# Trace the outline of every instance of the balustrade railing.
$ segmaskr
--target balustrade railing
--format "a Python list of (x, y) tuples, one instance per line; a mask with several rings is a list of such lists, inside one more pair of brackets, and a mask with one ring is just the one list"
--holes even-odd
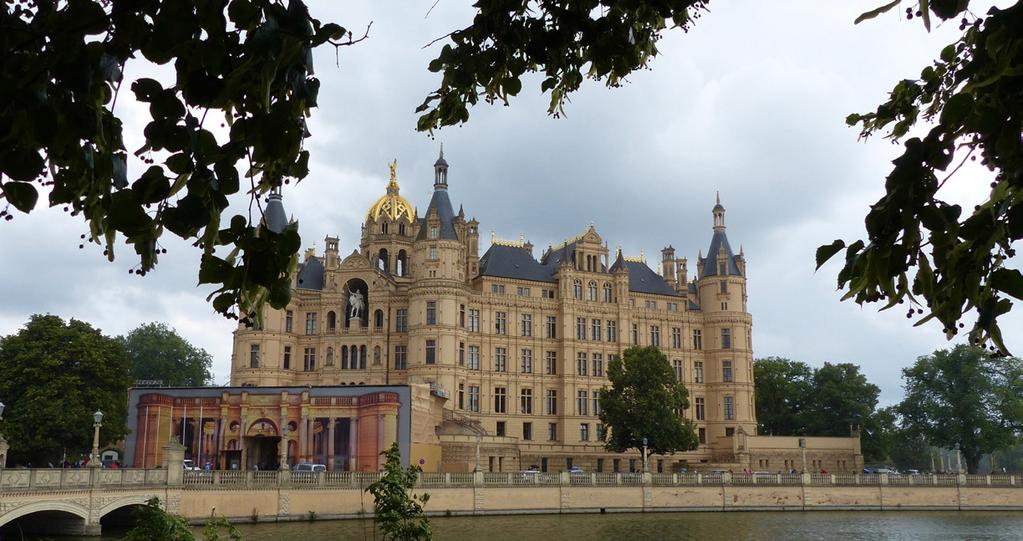
[[(894, 474), (785, 474), (716, 472), (712, 473), (596, 473), (574, 472), (550, 473), (531, 471), (481, 472), (421, 473), (417, 481), (417, 488), (584, 486), (603, 487), (626, 486), (858, 486), (873, 486), (886, 485), (920, 487), (946, 487), (950, 486), (1023, 488), (1023, 480), (1020, 476), (1003, 474), (981, 475), (933, 474), (898, 475)], [(138, 488), (167, 485), (169, 472), (165, 469), (9, 469), (0, 469), (0, 492), (29, 491), (45, 491), (98, 488)], [(180, 483), (186, 489), (291, 487), (298, 488), (364, 489), (380, 478), (380, 473), (339, 471), (321, 472), (255, 471), (186, 471), (181, 472)]]

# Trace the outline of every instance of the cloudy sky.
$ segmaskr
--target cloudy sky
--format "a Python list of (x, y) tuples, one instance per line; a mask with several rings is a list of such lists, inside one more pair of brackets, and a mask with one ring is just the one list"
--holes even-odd
[[(708, 249), (715, 192), (720, 192), (733, 247), (743, 246), (747, 257), (755, 356), (782, 356), (818, 365), (824, 362), (856, 362), (881, 389), (883, 404), (901, 399), (900, 369), (946, 343), (937, 325), (912, 328), (901, 312), (883, 313), (838, 301), (835, 263), (814, 274), (814, 248), (836, 238), (859, 239), (867, 206), (880, 196), (889, 165), (900, 149), (883, 140), (857, 141), (857, 132), (843, 123), (847, 113), (872, 110), (899, 78), (912, 77), (956, 37), (958, 24), (950, 23), (929, 34), (899, 11), (854, 27), (853, 19), (882, 0), (765, 2), (758, 0), (716, 2), (690, 33), (669, 32), (651, 69), (634, 75), (626, 86), (613, 90), (591, 82), (571, 100), (566, 118), (548, 118), (538, 80), (530, 80), (510, 107), (484, 105), (474, 109), (468, 125), (441, 130), (434, 139), (414, 131), (415, 108), (440, 80), (425, 69), (441, 45), (423, 50), (424, 44), (472, 21), (471, 1), (441, 0), (426, 18), (432, 2), (311, 2), (312, 15), (360, 32), (372, 20), (370, 39), (342, 51), (337, 68), (332, 47), (317, 52), (317, 76), (321, 77), (320, 105), (310, 122), (311, 176), (285, 192), (285, 207), (298, 219), (305, 244), (322, 248), (324, 235), (340, 235), (343, 253), (357, 247), (360, 224), (368, 207), (384, 192), (390, 159), (397, 158), (402, 194), (424, 210), (432, 187), (432, 167), (440, 142), (444, 142), (452, 200), (480, 221), (482, 254), (493, 230), (500, 238), (526, 237), (541, 249), (580, 232), (592, 222), (611, 246), (621, 245), (628, 256), (645, 253), (651, 266), (659, 266), (659, 250), (669, 243), (694, 266), (698, 251)], [(78, 249), (84, 225), (57, 209), (42, 209), (0, 226), (0, 334), (15, 333), (33, 312), (85, 319), (110, 334), (121, 334), (146, 321), (164, 321), (214, 356), (217, 383), (228, 381), (232, 323), (217, 316), (204, 299), (210, 290), (195, 286), (199, 253), (183, 242), (164, 241), (169, 251), (155, 272), (141, 279), (128, 274), (130, 248), (114, 263), (107, 263), (96, 246)], [(989, 180), (983, 171), (965, 169), (946, 188), (949, 199), (971, 205), (985, 196)], [(122, 96), (117, 110), (127, 121), (129, 148), (136, 149), (146, 110)], [(1018, 333), (1023, 319), (1018, 312), (1002, 322), (1012, 350), (1023, 349)], [(129, 64), (127, 78), (161, 70)]]

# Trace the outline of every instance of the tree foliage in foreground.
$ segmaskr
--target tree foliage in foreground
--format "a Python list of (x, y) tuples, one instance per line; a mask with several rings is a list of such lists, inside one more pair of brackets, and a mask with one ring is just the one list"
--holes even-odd
[[(159, 499), (154, 497), (148, 500), (145, 505), (137, 508), (135, 518), (136, 525), (124, 535), (124, 541), (196, 541), (196, 537), (183, 517), (171, 514), (165, 511), (161, 505)], [(226, 538), (232, 541), (241, 541), (242, 537), (239, 531), (222, 517), (211, 516), (203, 526), (203, 541), (219, 541)], [(222, 534), (222, 529), (228, 531), (225, 538)]]
[(664, 354), (655, 346), (642, 347), (631, 347), (625, 350), (622, 356), (610, 360), (607, 371), (610, 386), (600, 391), (600, 420), (608, 429), (605, 442), (605, 448), (616, 453), (642, 448), (645, 437), (651, 454), (666, 454), (697, 449), (698, 441), (693, 422), (679, 413), (689, 407), (688, 392), (683, 384), (677, 380), (675, 373)]
[(116, 442), (126, 435), (127, 403), (125, 394), (130, 383), (128, 355), (117, 339), (106, 336), (88, 324), (74, 319), (67, 322), (54, 315), (34, 315), (17, 334), (0, 338), (0, 398), (6, 405), (1, 430), (11, 444), (10, 462), (44, 467), (49, 461), (57, 465), (66, 451), (68, 459), (74, 461), (91, 450), (93, 439), (93, 413), (99, 409), (105, 414), (100, 435), (100, 445)]
[[(105, 255), (112, 260), (120, 237), (133, 247), (140, 263), (132, 272), (141, 276), (153, 269), (164, 250), (158, 241), (165, 232), (193, 241), (203, 250), (198, 281), (219, 287), (210, 297), (215, 310), (228, 316), (247, 318), (265, 301), (280, 309), (290, 298), (289, 271), (294, 267), (300, 242), (296, 223), (274, 232), (262, 224), (261, 196), (308, 174), (306, 117), (317, 104), (319, 81), (313, 76), (312, 49), (329, 41), (337, 45), (352, 44), (351, 35), (337, 24), (323, 24), (310, 16), (302, 1), (234, 0), (227, 2), (194, 2), (187, 0), (77, 0), (66, 2), (6, 2), (0, 16), (0, 158), (0, 212), (12, 219), (11, 207), (25, 213), (38, 206), (41, 191), (50, 207), (59, 207), (88, 223), (87, 241), (105, 245)], [(122, 120), (114, 113), (121, 89), (148, 105), (150, 117), (140, 149), (126, 149)], [(173, 65), (174, 78), (169, 85), (148, 77), (125, 82), (126, 66), (144, 61)], [(241, 191), (251, 198), (248, 215), (222, 219), (229, 197)], [(128, 151), (150, 164), (144, 172), (128, 171)], [(214, 135), (215, 124), (227, 130), (225, 135)]]
[(212, 357), (204, 350), (194, 346), (182, 337), (173, 329), (162, 323), (148, 323), (138, 327), (120, 339), (131, 360), (131, 374), (133, 380), (160, 380), (164, 386), (202, 386), (212, 384)]
[(1023, 424), (1023, 361), (1017, 358), (995, 359), (982, 349), (961, 345), (949, 350), (939, 350), (928, 356), (920, 357), (914, 365), (902, 371), (907, 395), (898, 408), (908, 428), (914, 433), (921, 435), (936, 446), (948, 449), (959, 447), (969, 472), (976, 473), (982, 455), (1007, 447), (1017, 441)]
[(417, 464), (411, 464), (407, 469), (402, 467), (400, 451), (397, 442), (381, 453), (386, 459), (381, 477), (365, 490), (374, 496), (375, 519), (383, 531), (383, 541), (428, 541), (433, 538), (429, 519), (425, 516), (424, 507), (429, 499), (429, 494), (413, 495), (412, 491), (422, 470)]
[[(996, 319), (1012, 308), (1011, 298), (1023, 299), (1023, 274), (1011, 261), (1016, 252), (1013, 244), (1023, 237), (1023, 10), (1023, 2), (982, 12), (985, 2), (965, 0), (923, 0), (908, 2), (896, 0), (862, 16), (858, 21), (907, 4), (909, 19), (918, 16), (929, 30), (932, 16), (945, 24), (960, 23), (961, 38), (941, 50), (939, 57), (916, 77), (898, 81), (886, 100), (873, 112), (849, 115), (847, 123), (860, 128), (862, 139), (879, 133), (904, 146), (885, 182), (885, 193), (872, 207), (865, 220), (867, 238), (847, 245), (842, 239), (817, 250), (817, 267), (845, 248), (845, 262), (838, 276), (838, 287), (858, 303), (882, 303), (885, 310), (908, 302), (907, 318), (918, 317), (917, 326), (933, 318), (941, 322), (949, 339), (966, 327), (960, 320), (973, 309), (978, 316), (969, 332), (970, 342), (980, 345), (990, 340), (992, 350), (1008, 354)], [(990, 189), (984, 201), (971, 210), (945, 201), (940, 190), (966, 161), (977, 160), (991, 172)], [(931, 127), (921, 136), (908, 137), (911, 129), (923, 123)]]

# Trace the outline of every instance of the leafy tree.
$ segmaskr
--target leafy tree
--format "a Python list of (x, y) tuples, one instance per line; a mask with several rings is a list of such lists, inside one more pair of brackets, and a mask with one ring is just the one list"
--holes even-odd
[(868, 463), (893, 465), (900, 469), (912, 469), (925, 470), (930, 469), (931, 456), (931, 447), (922, 436), (905, 428), (904, 423), (896, 407), (890, 406), (877, 410), (867, 421), (863, 437), (863, 448), (864, 460)]
[(826, 363), (814, 371), (811, 388), (812, 400), (804, 418), (804, 425), (808, 434), (824, 436), (849, 436), (850, 427), (864, 427), (870, 420), (877, 404), (880, 390), (876, 385), (869, 383), (857, 365), (849, 363)]
[[(161, 507), (159, 499), (155, 497), (148, 500), (144, 506), (139, 507), (136, 511), (136, 526), (127, 532), (123, 539), (127, 541), (150, 541), (154, 540), (169, 541), (197, 541), (185, 518), (168, 513)], [(211, 516), (203, 526), (203, 541), (222, 541), (221, 530), (227, 529), (227, 539), (234, 541), (241, 541), (242, 537), (239, 531), (222, 517)]]
[[(881, 302), (885, 310), (909, 300), (907, 318), (921, 316), (917, 325), (936, 317), (949, 339), (966, 326), (959, 321), (972, 309), (978, 314), (969, 335), (972, 343), (981, 344), (990, 339), (994, 350), (1007, 353), (996, 319), (1011, 309), (1010, 297), (1023, 300), (1023, 274), (1007, 262), (1015, 255), (1014, 243), (1023, 237), (1023, 54), (1023, 2), (1016, 2), (1004, 9), (992, 7), (982, 16), (976, 4), (990, 4), (967, 0), (922, 0), (907, 2), (895, 0), (861, 16), (856, 22), (906, 4), (908, 18), (918, 17), (929, 31), (932, 16), (946, 22), (959, 18), (961, 38), (941, 50), (938, 60), (922, 69), (918, 77), (900, 80), (875, 112), (849, 115), (847, 124), (860, 127), (862, 139), (878, 133), (905, 146), (885, 182), (885, 192), (866, 216), (867, 243), (860, 239), (847, 246), (841, 239), (817, 250), (818, 267), (845, 247), (845, 263), (838, 275), (838, 287), (859, 304)], [(965, 162), (978, 159), (992, 173), (990, 190), (985, 201), (965, 213), (960, 205), (947, 203), (938, 192)], [(929, 128), (923, 136), (905, 138), (922, 120)]]
[(758, 433), (772, 435), (805, 435), (804, 420), (804, 412), (810, 405), (813, 398), (812, 390), (813, 370), (805, 363), (777, 357), (768, 357), (754, 361), (754, 380), (756, 384), (755, 406), (758, 424)]
[(138, 327), (120, 339), (131, 359), (131, 372), (133, 380), (159, 380), (168, 386), (198, 386), (209, 385), (212, 381), (212, 358), (205, 350), (195, 347), (182, 337), (173, 329), (162, 323), (148, 323)]
[(664, 454), (695, 449), (699, 444), (692, 421), (682, 417), (680, 412), (689, 407), (688, 393), (684, 385), (678, 381), (672, 368), (664, 354), (655, 346), (642, 347), (631, 347), (625, 350), (620, 358), (614, 358), (609, 362), (607, 373), (611, 386), (600, 391), (601, 408), (600, 421), (609, 428), (604, 446), (610, 451), (623, 452), (629, 449), (642, 447), (644, 437), (651, 453)]
[[(166, 232), (194, 242), (203, 251), (198, 281), (220, 286), (211, 296), (214, 309), (230, 317), (249, 317), (265, 301), (280, 309), (290, 298), (289, 274), (301, 243), (295, 223), (272, 231), (262, 220), (261, 196), (307, 176), (309, 152), (303, 148), (308, 112), (317, 105), (319, 82), (313, 75), (312, 48), (329, 42), (339, 47), (359, 41), (341, 27), (312, 19), (302, 1), (244, 0), (193, 2), (186, 0), (81, 0), (66, 2), (9, 2), (0, 13), (0, 75), (0, 197), (5, 218), (12, 219), (11, 206), (24, 213), (36, 208), (40, 191), (48, 192), (48, 203), (88, 222), (87, 240), (105, 245), (105, 255), (113, 260), (117, 238), (123, 236), (139, 257), (139, 265), (130, 271), (141, 276), (152, 270), (163, 252), (158, 239)], [(132, 81), (129, 87), (137, 99), (149, 105), (151, 120), (144, 130), (144, 144), (133, 152), (151, 166), (129, 179), (122, 123), (114, 112), (126, 64), (143, 59), (156, 64), (173, 63), (175, 78), (169, 85), (147, 77)], [(230, 196), (242, 190), (251, 198), (250, 213), (221, 220)], [(230, 132), (218, 138), (210, 129), (216, 123)], [(230, 247), (224, 258), (214, 253), (220, 246)]]
[(412, 491), (415, 487), (421, 468), (416, 464), (411, 464), (407, 469), (402, 467), (399, 447), (396, 441), (388, 449), (381, 453), (386, 459), (383, 472), (378, 480), (365, 489), (373, 495), (375, 503), (375, 520), (383, 528), (383, 541), (427, 541), (433, 538), (429, 519), (425, 516), (424, 507), (429, 499), (429, 494), (413, 495)]
[(18, 333), (0, 339), (0, 396), (8, 406), (4, 413), (3, 432), (11, 444), (10, 458), (15, 463), (42, 465), (60, 460), (65, 450), (70, 458), (90, 452), (93, 439), (93, 413), (98, 409), (104, 413), (100, 445), (118, 441), (126, 435), (127, 402), (126, 394), (130, 381), (128, 355), (117, 339), (105, 336), (87, 323), (72, 319), (66, 323), (59, 317), (51, 315), (34, 315)]
[(902, 371), (907, 396), (898, 407), (907, 427), (937, 446), (950, 449), (958, 446), (970, 473), (977, 473), (981, 455), (1009, 446), (1015, 442), (1023, 422), (1020, 408), (1023, 401), (1023, 362), (1016, 358), (995, 359), (981, 349), (964, 345), (959, 345), (950, 350), (937, 350), (932, 355), (920, 357), (914, 365)]

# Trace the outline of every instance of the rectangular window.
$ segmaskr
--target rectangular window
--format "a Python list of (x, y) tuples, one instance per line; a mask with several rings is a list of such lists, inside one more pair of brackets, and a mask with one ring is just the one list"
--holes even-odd
[(704, 383), (704, 367), (702, 361), (694, 362), (693, 379), (694, 383), (700, 384)]
[(696, 350), (702, 350), (702, 333), (700, 329), (695, 329), (692, 331), (693, 349)]
[(732, 361), (728, 360), (724, 360), (722, 363), (722, 382), (733, 382), (733, 376)]
[(520, 331), (520, 335), (523, 337), (532, 337), (532, 319), (531, 314), (521, 314)]
[(555, 291), (551, 289), (542, 289), (542, 298), (547, 299), (554, 299), (555, 297)]
[(532, 414), (532, 390), (527, 388), (520, 391), (520, 414)]
[(457, 408), (461, 410), (464, 409), (465, 405), (464, 401), (465, 387), (464, 383), (458, 383), (457, 400)]
[(723, 328), (721, 330), (721, 345), (722, 349), (731, 349), (731, 329)]
[(285, 333), (291, 333), (293, 329), (293, 311), (287, 309), (285, 320)]
[(557, 375), (557, 351), (546, 351), (545, 374), (550, 375)]
[(426, 353), (425, 364), (436, 364), (436, 339), (426, 339)]
[(706, 444), (706, 428), (700, 427), (702, 428), (698, 428), (698, 440), (700, 444)]
[(464, 342), (459, 342), (458, 357), (458, 366), (465, 366), (465, 346)]
[(496, 421), (496, 434), (498, 437), (502, 437), (506, 436), (506, 421)]
[(597, 459), (596, 460), (596, 473), (603, 473), (604, 471), (604, 460), (603, 458), (599, 458)]
[(531, 422), (524, 422), (522, 426), (522, 439), (527, 441), (532, 440), (532, 427)]
[(604, 441), (606, 438), (606, 426), (601, 423), (597, 423), (596, 426), (596, 433), (595, 433), (597, 441)]
[(588, 408), (589, 398), (587, 390), (581, 390), (577, 392), (577, 415), (583, 416), (588, 415)]
[(494, 364), (494, 368), (495, 372), (507, 372), (507, 349), (500, 347), (495, 348)]
[(647, 309), (656, 309), (657, 307), (656, 301), (651, 300), (647, 300), (645, 304)]
[(673, 360), (673, 366), (675, 373), (677, 382), (683, 382), (684, 370), (683, 361), (679, 360)]
[(587, 367), (588, 361), (586, 352), (577, 352), (577, 375), (583, 376), (587, 376)]
[(606, 283), (603, 288), (603, 303), (609, 303), (613, 302), (612, 288)]
[(479, 309), (475, 309), (469, 308), (469, 319), (468, 332), (480, 332), (480, 313)]
[(558, 430), (557, 429), (557, 423), (548, 423), (548, 441), (557, 441)]
[(577, 340), (586, 340), (586, 318), (577, 318)]
[(466, 324), (466, 309), (464, 304), (461, 304), (459, 310), (459, 327), (465, 328)]
[(250, 344), (250, 368), (259, 368), (260, 354), (260, 344)]
[(556, 339), (557, 335), (557, 329), (556, 316), (546, 316), (546, 338), (551, 339)]
[(436, 246), (430, 246), (429, 249), (429, 259), (432, 260), (437, 260), (438, 258), (438, 251)]
[(507, 413), (507, 399), (506, 388), (502, 387), (495, 387), (494, 392), (494, 413)]
[(404, 308), (396, 309), (395, 324), (395, 328), (396, 332), (404, 333), (408, 331), (408, 310)]
[(428, 301), (426, 309), (426, 325), (436, 325), (437, 318), (436, 307), (436, 301)]
[(517, 287), (517, 295), (519, 296), (526, 297), (530, 297), (531, 295), (530, 288), (528, 287)]
[(502, 284), (492, 284), (491, 290), (492, 294), (503, 295), (505, 292), (505, 286)]
[(432, 239), (436, 239), (438, 235), (438, 231), (437, 227), (430, 227), (429, 234), (429, 238)]
[(636, 463), (637, 463), (636, 459), (631, 459), (630, 457), (629, 462), (629, 472), (634, 474), (637, 470), (636, 469)]
[(475, 370), (479, 370), (480, 364), (479, 365), (480, 357), (480, 347), (470, 345), (468, 348), (468, 369)]
[(507, 335), (507, 316), (506, 312), (495, 312), (495, 333), (499, 335)]
[(675, 349), (680, 349), (682, 346), (681, 329), (678, 327), (673, 327), (671, 331), (672, 335), (672, 339), (671, 347)]
[(616, 321), (608, 320), (607, 323), (607, 341), (612, 343), (617, 342)]
[(669, 302), (668, 304), (667, 302), (667, 310), (673, 312), (677, 312), (678, 310), (678, 304), (673, 302)]
[[(734, 427), (726, 427), (725, 430), (725, 435), (726, 437), (730, 437), (734, 436), (734, 431), (735, 431)], [(814, 469), (815, 469), (819, 468), (816, 465)], [(823, 462), (821, 461), (816, 461), (821, 463)]]
[(314, 347), (306, 347), (304, 350), (304, 362), (303, 367), (305, 371), (311, 371), (315, 370), (316, 351)]
[[(592, 407), (592, 414), (595, 416), (599, 416), (601, 412), (599, 394), (599, 390), (594, 390), (592, 393), (592, 401), (591, 399)], [(600, 426), (598, 425), (598, 435)]]
[(705, 403), (705, 399), (702, 397), (695, 397), (695, 412), (696, 420), (700, 421), (705, 420), (706, 416)]
[(468, 388), (468, 410), (471, 412), (480, 412), (480, 389), (478, 385), (470, 385)]
[(729, 396), (724, 396), (724, 420), (734, 420), (734, 406), (733, 397)]
[(591, 340), (598, 341), (602, 340), (602, 334), (601, 319), (591, 319)]
[(614, 460), (613, 458), (613, 473), (620, 473), (620, 459), (615, 458)]
[(580, 441), (589, 441), (589, 423), (580, 423)]
[(403, 370), (407, 369), (407, 346), (403, 345), (395, 345), (395, 355), (394, 366), (396, 370)]
[(600, 353), (592, 353), (592, 375), (595, 377), (604, 377), (604, 366), (603, 355)]
[(306, 324), (305, 335), (315, 335), (317, 331), (316, 326), (317, 314), (314, 312), (306, 312)]
[(291, 346), (284, 346), (283, 361), (283, 369), (290, 369), (291, 361)]
[(724, 294), (728, 293), (728, 285), (726, 281), (721, 281), (720, 284), (720, 293)]
[(638, 324), (633, 322), (632, 327), (632, 344), (635, 345), (639, 345), (638, 338)]
[(546, 390), (546, 415), (557, 415), (558, 411), (557, 390)]
[(525, 348), (521, 350), (521, 359), (520, 368), (521, 373), (532, 373), (533, 370), (532, 365), (532, 350)]
[(660, 335), (659, 330), (659, 326), (654, 325), (650, 327), (650, 345), (657, 347), (660, 345), (659, 340)]

